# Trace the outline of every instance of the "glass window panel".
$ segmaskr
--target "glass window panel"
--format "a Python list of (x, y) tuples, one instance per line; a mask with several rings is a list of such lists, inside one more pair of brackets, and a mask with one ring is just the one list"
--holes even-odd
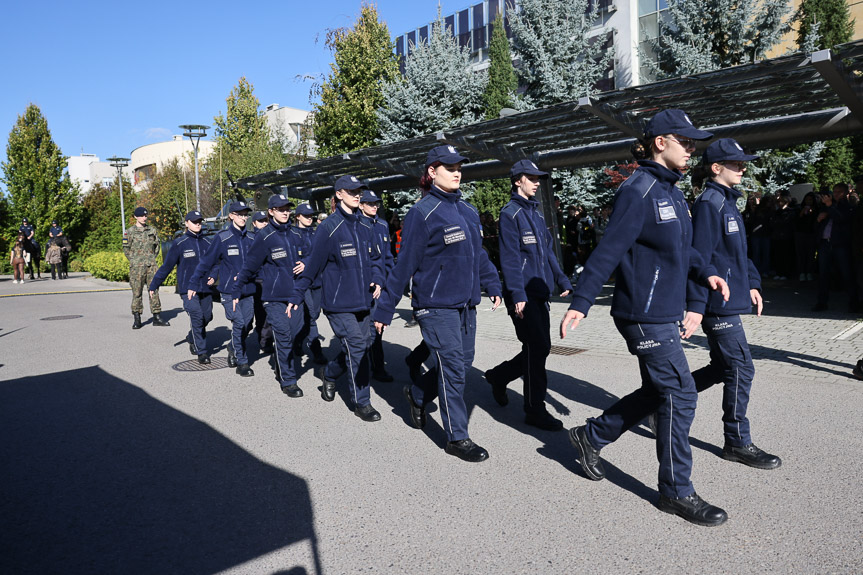
[(474, 29), (473, 34), (473, 41), (472, 50), (476, 50), (483, 49), (487, 47), (486, 40), (486, 30), (484, 27)]
[(465, 9), (458, 13), (458, 33), (460, 37), (464, 34), (470, 31), (469, 13), (469, 9)]
[(455, 15), (449, 15), (444, 20), (445, 26), (448, 30), (450, 34), (454, 35), (456, 33), (455, 24)]
[(488, 15), (489, 23), (495, 22), (494, 21), (501, 9), (500, 0), (488, 0)]
[(416, 45), (416, 33), (415, 31), (411, 31), (406, 35), (407, 37), (407, 41), (409, 52), (412, 52), (412, 48)]
[(459, 46), (464, 47), (470, 49), (471, 32), (469, 31), (463, 34), (459, 34)]
[(473, 13), (473, 23), (472, 25), (474, 30), (484, 27), (484, 4), (477, 4), (472, 7)]
[(659, 10), (664, 10), (668, 8), (668, 1), (666, 0), (659, 0), (658, 6)]
[(658, 36), (657, 14), (655, 13), (645, 16), (639, 18), (639, 37), (640, 41), (655, 38)]
[(426, 43), (428, 42), (429, 34), (429, 28), (428, 26), (424, 26), (419, 29), (419, 37), (421, 42), (425, 42)]
[(396, 40), (396, 54), (401, 57), (405, 54), (405, 41), (404, 36), (399, 36)]
[(653, 12), (657, 11), (657, 0), (639, 0), (638, 4), (639, 10), (639, 15), (644, 15)]

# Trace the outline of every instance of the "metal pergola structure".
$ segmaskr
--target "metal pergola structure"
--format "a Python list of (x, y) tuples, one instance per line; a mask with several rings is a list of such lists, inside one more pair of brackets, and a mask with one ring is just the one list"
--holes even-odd
[(863, 40), (806, 55), (795, 54), (726, 69), (607, 92), (573, 101), (380, 146), (311, 161), (238, 180), (237, 186), (245, 191), (266, 190), (313, 201), (327, 198), (334, 192), (332, 184), (340, 175), (351, 174), (367, 181), (371, 190), (382, 191), (416, 187), (428, 149), (441, 144), (452, 144), (473, 161), (463, 167), (463, 181), (507, 177), (510, 164), (528, 157), (545, 170), (604, 164), (627, 160), (633, 139), (641, 135), (644, 122), (659, 110), (675, 107), (685, 110), (699, 128), (710, 130), (718, 137), (732, 137), (751, 149), (773, 148), (857, 134), (863, 131)]

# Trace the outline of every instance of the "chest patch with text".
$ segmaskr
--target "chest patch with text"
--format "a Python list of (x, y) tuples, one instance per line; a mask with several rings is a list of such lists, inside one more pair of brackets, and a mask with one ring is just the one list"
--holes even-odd
[(464, 230), (462, 230), (460, 226), (450, 226), (444, 229), (444, 243), (447, 245), (467, 240)]
[(196, 251), (192, 250), (187, 250), (183, 252), (183, 257), (186, 258), (190, 258), (197, 257)]
[(341, 257), (353, 257), (357, 255), (357, 251), (355, 247), (351, 242), (345, 242), (340, 244), (340, 251)]

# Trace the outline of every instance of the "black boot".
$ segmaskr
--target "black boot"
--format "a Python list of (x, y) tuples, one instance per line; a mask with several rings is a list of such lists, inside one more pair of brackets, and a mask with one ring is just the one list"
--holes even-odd
[(238, 365), (236, 356), (232, 348), (228, 347), (228, 366), (231, 367), (237, 367), (237, 364)]
[(169, 321), (163, 320), (160, 316), (160, 312), (153, 312), (153, 318), (152, 325), (160, 327), (165, 327), (170, 326)]
[(132, 329), (140, 329), (142, 326), (140, 313), (134, 312), (133, 311), (133, 316), (134, 320), (133, 324)]

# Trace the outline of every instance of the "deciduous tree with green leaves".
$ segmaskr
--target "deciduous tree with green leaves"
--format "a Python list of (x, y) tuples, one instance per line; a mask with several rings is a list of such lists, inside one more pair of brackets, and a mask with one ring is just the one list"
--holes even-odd
[[(93, 186), (83, 199), (84, 224), (85, 234), (79, 252), (81, 257), (85, 258), (102, 251), (122, 251), (122, 227), (118, 182), (115, 178), (109, 186), (99, 185)], [(126, 226), (134, 225), (132, 214), (137, 201), (137, 195), (133, 190), (131, 181), (124, 177), (123, 182), (124, 205), (126, 212)]]
[(400, 76), (397, 58), (387, 25), (379, 20), (377, 9), (373, 4), (363, 4), (358, 19), (352, 28), (342, 28), (327, 31), (326, 46), (332, 51), (334, 59), (330, 74), (322, 84), (313, 87), (312, 96), (321, 98), (319, 102), (314, 104), (314, 132), (319, 156), (329, 156), (374, 145), (379, 136), (377, 110), (385, 104), (381, 84), (396, 81)]
[(46, 241), (52, 219), (58, 220), (75, 248), (80, 236), (83, 218), (77, 186), (72, 183), (66, 170), (67, 160), (53, 139), (46, 120), (39, 107), (31, 103), (18, 118), (9, 135), (6, 151), (7, 161), (0, 164), (3, 174), (0, 180), (5, 184), (10, 200), (10, 221), (6, 221), (6, 236), (10, 235), (17, 231), (22, 219), (26, 216), (35, 229), (37, 241)]

